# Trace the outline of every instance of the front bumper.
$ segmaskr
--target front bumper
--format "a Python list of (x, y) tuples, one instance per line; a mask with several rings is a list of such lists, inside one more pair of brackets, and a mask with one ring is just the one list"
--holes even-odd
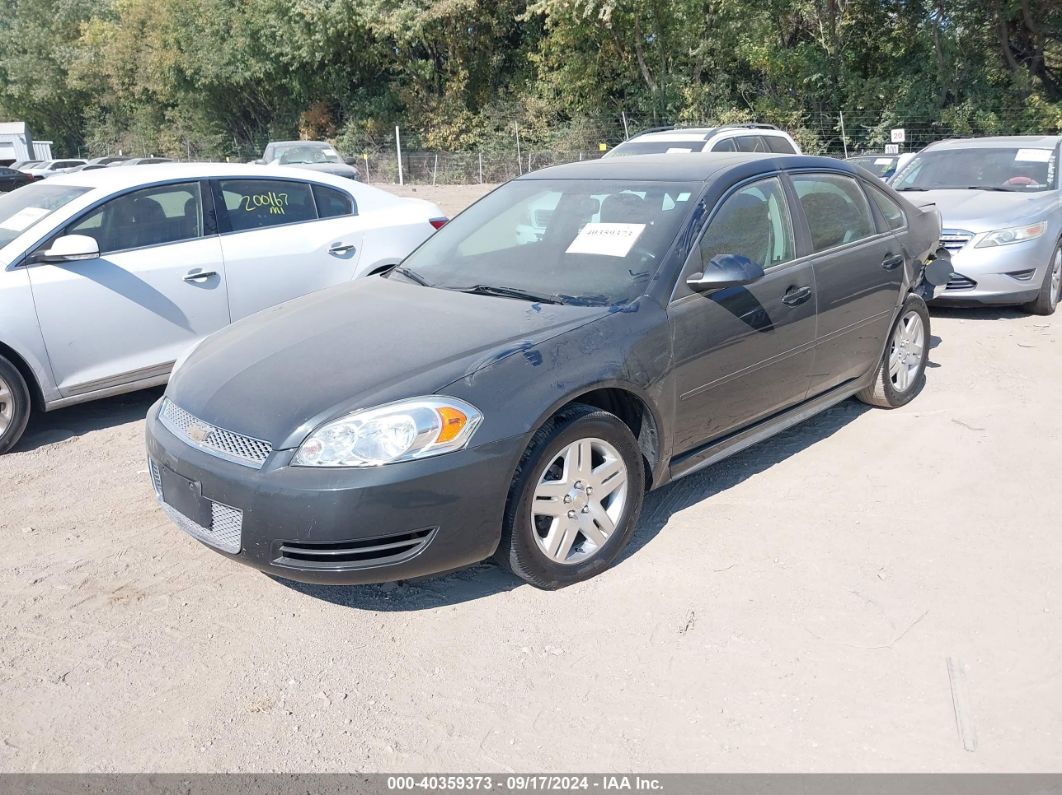
[(979, 235), (952, 254), (954, 276), (946, 288), (938, 288), (932, 301), (933, 305), (948, 306), (999, 304), (1022, 304), (1036, 299), (1046, 273), (1054, 249), (1055, 239), (1046, 234), (1034, 240), (1008, 245), (977, 249), (974, 244)]
[[(510, 482), (528, 439), (520, 435), (479, 447), (426, 459), (368, 469), (289, 467), (294, 451), (274, 451), (260, 471), (227, 461), (184, 443), (158, 421), (160, 401), (148, 412), (146, 437), (152, 483), (168, 515), (185, 531), (232, 559), (283, 578), (314, 583), (349, 584), (375, 583), (424, 576), (458, 569), (489, 557), (497, 549)], [(176, 493), (188, 487), (206, 510), (192, 517), (187, 496)]]

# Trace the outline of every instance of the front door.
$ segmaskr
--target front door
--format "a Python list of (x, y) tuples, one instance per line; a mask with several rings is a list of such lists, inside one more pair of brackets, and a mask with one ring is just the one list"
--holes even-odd
[(220, 245), (217, 235), (203, 235), (202, 201), (198, 181), (144, 188), (112, 199), (66, 226), (64, 233), (95, 237), (102, 253), (99, 258), (55, 264), (38, 263), (28, 266), (36, 310), (55, 380), (64, 397), (165, 376), (178, 356), (202, 337), (229, 324), (229, 318)]
[[(677, 404), (674, 455), (679, 455), (802, 401), (807, 391), (816, 329), (816, 278), (810, 261), (797, 261), (792, 222), (781, 181), (774, 177), (742, 186), (725, 199), (695, 249), (676, 296), (668, 310), (671, 327)], [(704, 294), (688, 291), (683, 280), (719, 254), (740, 254), (763, 266), (766, 276), (753, 284)]]
[(229, 288), (230, 311), (233, 320), (320, 289), (350, 281), (356, 272), (363, 241), (352, 199), (345, 193), (325, 186), (289, 179), (243, 178), (217, 180), (216, 203), (223, 214), (221, 239)]

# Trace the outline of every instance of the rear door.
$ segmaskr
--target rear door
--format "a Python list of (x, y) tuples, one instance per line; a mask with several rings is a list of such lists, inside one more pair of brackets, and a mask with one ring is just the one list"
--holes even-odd
[(863, 375), (879, 360), (898, 300), (904, 275), (904, 253), (893, 234), (879, 228), (859, 180), (843, 174), (798, 172), (790, 175), (801, 211), (798, 215), (804, 227), (804, 244), (813, 263), (819, 298), (819, 316), (815, 363), (812, 373), (810, 394), (817, 394)]
[(357, 207), (349, 194), (334, 188), (300, 180), (265, 178), (234, 178), (214, 180), (214, 196), (222, 232), (221, 243), (229, 285), (229, 308), (233, 320), (320, 289), (348, 281), (355, 275), (364, 237), (358, 228)]
[(192, 181), (139, 189), (111, 199), (69, 223), (62, 233), (86, 235), (95, 238), (102, 254), (95, 259), (53, 264), (38, 263), (28, 266), (35, 305), (55, 380), (65, 397), (139, 381), (165, 377), (175, 360), (193, 343), (228, 324), (229, 318), (219, 238), (204, 223), (201, 182)]
[[(802, 401), (806, 393), (814, 352), (816, 299), (814, 269), (809, 261), (797, 261), (794, 230), (782, 180), (772, 176), (739, 187), (724, 199), (693, 252), (668, 311), (672, 337), (677, 404), (674, 453), (680, 454)], [(685, 285), (685, 279), (719, 254), (741, 254), (764, 266), (765, 277), (754, 284), (704, 294), (692, 292)]]

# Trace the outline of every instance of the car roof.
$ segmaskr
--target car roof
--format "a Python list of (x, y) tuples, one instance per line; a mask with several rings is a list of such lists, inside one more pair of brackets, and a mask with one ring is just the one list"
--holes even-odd
[(735, 125), (723, 125), (716, 127), (705, 127), (675, 128), (649, 131), (633, 135), (629, 140), (649, 140), (676, 141), (707, 140), (713, 136), (722, 132), (740, 132), (752, 135), (764, 134), (771, 135), (785, 135), (784, 131), (769, 126), (752, 126), (737, 124)]
[(1062, 140), (1062, 136), (1056, 135), (1049, 136), (1007, 136), (948, 139), (932, 143), (926, 147), (936, 150), (949, 149), (978, 148), (990, 148), (1002, 146), (1020, 146), (1030, 148), (1055, 148)]
[(743, 170), (750, 175), (780, 169), (815, 168), (846, 172), (855, 175), (861, 174), (855, 167), (833, 158), (802, 155), (788, 155), (761, 153), (677, 153), (640, 155), (580, 161), (551, 167), (523, 175), (519, 180), (555, 179), (609, 180), (618, 179), (637, 181), (704, 182), (729, 172)]
[(267, 144), (267, 146), (289, 145), (299, 145), (325, 147), (330, 147), (329, 143), (322, 141), (298, 140), (289, 141), (272, 141)]
[(227, 163), (160, 163), (116, 168), (107, 168), (68, 173), (49, 178), (47, 183), (103, 189), (107, 192), (181, 179), (276, 177), (324, 183), (350, 190), (351, 180), (316, 171), (289, 167)]

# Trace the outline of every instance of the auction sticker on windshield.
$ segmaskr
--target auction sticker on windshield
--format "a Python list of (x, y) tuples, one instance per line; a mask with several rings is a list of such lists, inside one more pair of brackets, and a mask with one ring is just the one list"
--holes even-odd
[(1053, 151), (1049, 149), (1038, 149), (1024, 148), (1018, 150), (1015, 157), (1015, 161), (1024, 162), (1049, 162)]
[(42, 218), (48, 215), (51, 211), (45, 208), (31, 207), (26, 207), (4, 220), (0, 222), (0, 228), (21, 232)]
[(567, 248), (566, 253), (573, 254), (588, 254), (604, 256), (626, 257), (645, 228), (645, 224), (619, 223), (587, 223)]

